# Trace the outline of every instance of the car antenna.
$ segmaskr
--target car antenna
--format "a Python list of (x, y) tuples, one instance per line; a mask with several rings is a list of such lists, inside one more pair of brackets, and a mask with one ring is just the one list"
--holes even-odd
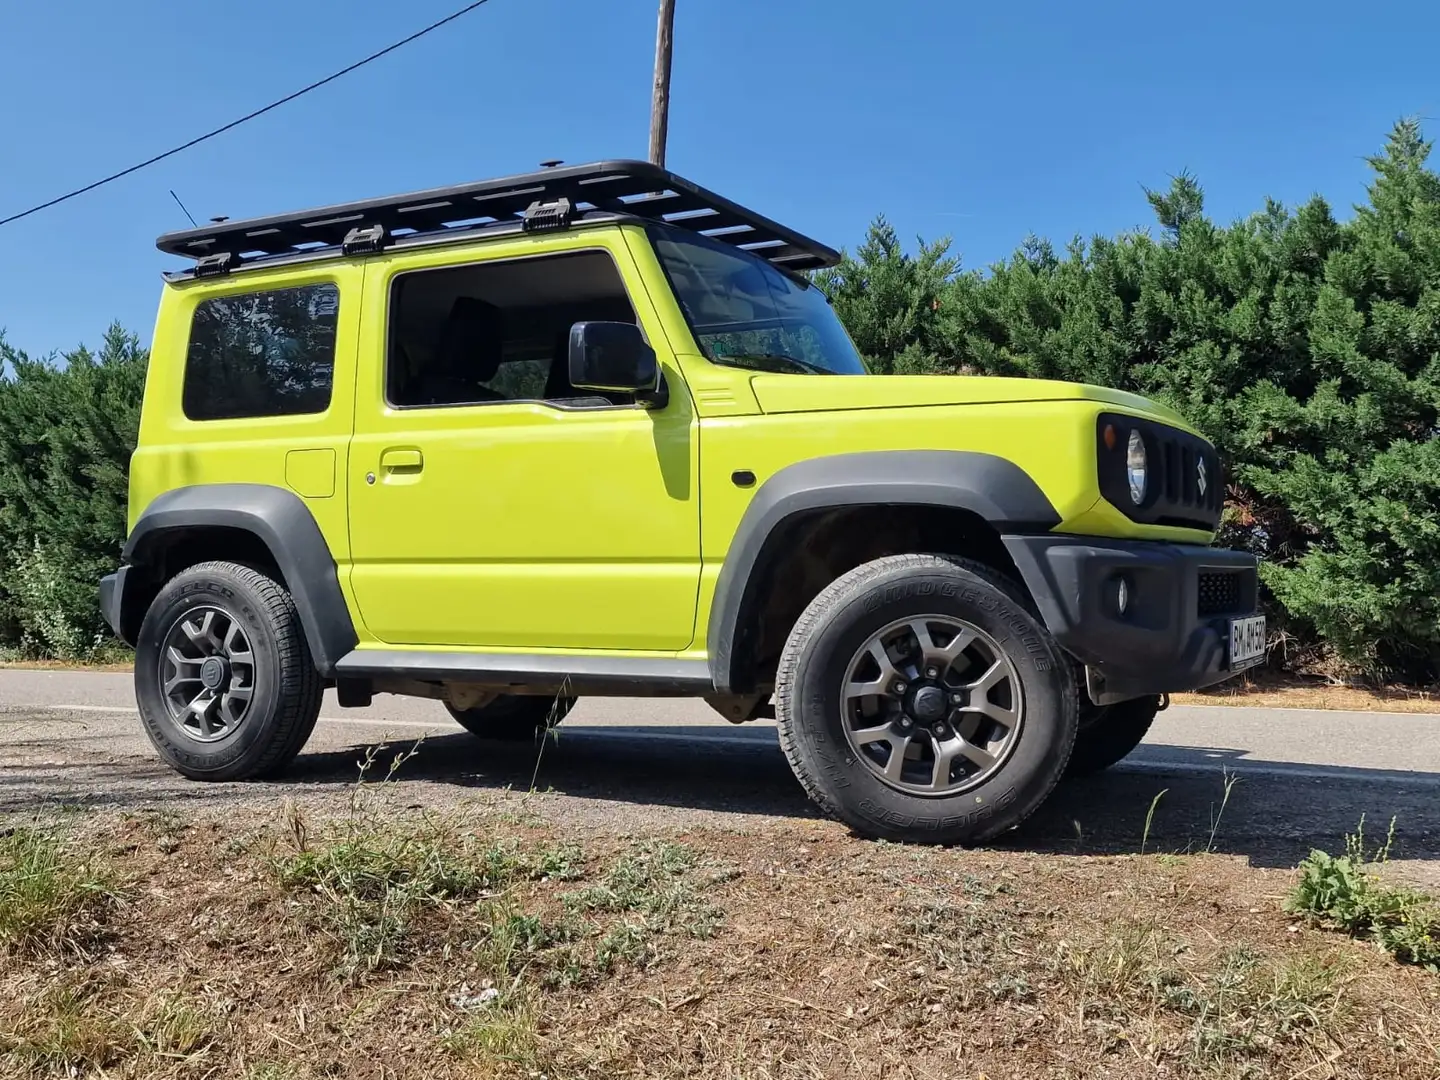
[(192, 226), (198, 228), (198, 224), (172, 188), (169, 192), (176, 203), (189, 220)]

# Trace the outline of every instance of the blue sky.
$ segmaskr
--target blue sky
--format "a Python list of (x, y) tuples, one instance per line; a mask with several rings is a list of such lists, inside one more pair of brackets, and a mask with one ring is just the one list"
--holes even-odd
[[(669, 164), (679, 172), (835, 245), (856, 245), (873, 215), (884, 212), (906, 238), (950, 234), (969, 268), (1008, 255), (1028, 232), (1061, 240), (1149, 224), (1142, 190), (1185, 168), (1201, 179), (1212, 215), (1225, 221), (1256, 209), (1267, 194), (1292, 204), (1320, 192), (1344, 212), (1364, 195), (1367, 156), (1399, 116), (1440, 117), (1440, 5), (1413, 0), (1345, 7), (1325, 0), (1190, 4), (943, 0), (678, 0)], [(95, 341), (113, 318), (149, 339), (165, 257), (153, 248), (157, 234), (187, 224), (168, 193), (173, 187), (195, 216), (249, 216), (523, 171), (543, 160), (645, 156), (656, 0), (494, 0), (462, 20), (297, 102), (178, 157), (0, 231), (0, 323), (12, 344), (38, 354)], [(459, 0), (247, 0), (246, 4), (0, 0), (0, 218), (185, 140), (334, 70), (461, 6)]]

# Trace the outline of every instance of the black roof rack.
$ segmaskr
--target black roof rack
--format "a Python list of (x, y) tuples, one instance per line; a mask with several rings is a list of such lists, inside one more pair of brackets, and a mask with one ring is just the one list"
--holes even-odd
[(836, 264), (838, 252), (655, 165), (636, 161), (612, 161), (546, 168), (538, 172), (255, 219), (214, 223), (207, 227), (166, 234), (156, 241), (160, 251), (220, 264), (216, 256), (229, 255), (221, 272), (251, 259), (312, 254), (328, 256), (381, 249), (386, 243), (502, 226), (519, 226), (528, 230), (562, 228), (585, 217), (618, 215), (672, 224), (735, 246), (788, 269), (807, 270)]

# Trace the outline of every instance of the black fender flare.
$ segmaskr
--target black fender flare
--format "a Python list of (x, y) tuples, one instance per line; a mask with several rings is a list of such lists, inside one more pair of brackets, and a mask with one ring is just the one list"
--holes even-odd
[(961, 509), (974, 513), (1004, 534), (1048, 532), (1061, 522), (1060, 516), (1034, 480), (1015, 463), (991, 454), (971, 451), (905, 451), (856, 452), (806, 460), (779, 470), (758, 489), (737, 527), (718, 577), (708, 625), (707, 643), (712, 676), (719, 693), (742, 690), (744, 659), (734, 654), (743, 620), (757, 599), (768, 540), (791, 516), (815, 511), (865, 505), (883, 506), (924, 505)]
[(177, 488), (156, 497), (140, 515), (123, 548), (122, 563), (132, 567), (146, 567), (176, 534), (198, 528), (222, 527), (249, 533), (262, 542), (275, 562), (296, 605), (314, 662), (325, 677), (333, 676), (337, 660), (354, 649), (359, 640), (338, 579), (337, 565), (314, 517), (300, 496), (282, 488), (262, 484), (222, 483)]

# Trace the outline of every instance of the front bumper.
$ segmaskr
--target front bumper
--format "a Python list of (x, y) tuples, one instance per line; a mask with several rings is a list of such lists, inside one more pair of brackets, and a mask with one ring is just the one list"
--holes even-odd
[[(1257, 560), (1247, 553), (1199, 546), (1044, 535), (1003, 538), (1050, 632), (1069, 653), (1086, 666), (1091, 696), (1100, 704), (1146, 695), (1193, 690), (1225, 680), (1236, 673), (1228, 664), (1229, 620), (1255, 614), (1258, 597)], [(1115, 600), (1116, 584), (1123, 576), (1131, 598), (1122, 615)]]

